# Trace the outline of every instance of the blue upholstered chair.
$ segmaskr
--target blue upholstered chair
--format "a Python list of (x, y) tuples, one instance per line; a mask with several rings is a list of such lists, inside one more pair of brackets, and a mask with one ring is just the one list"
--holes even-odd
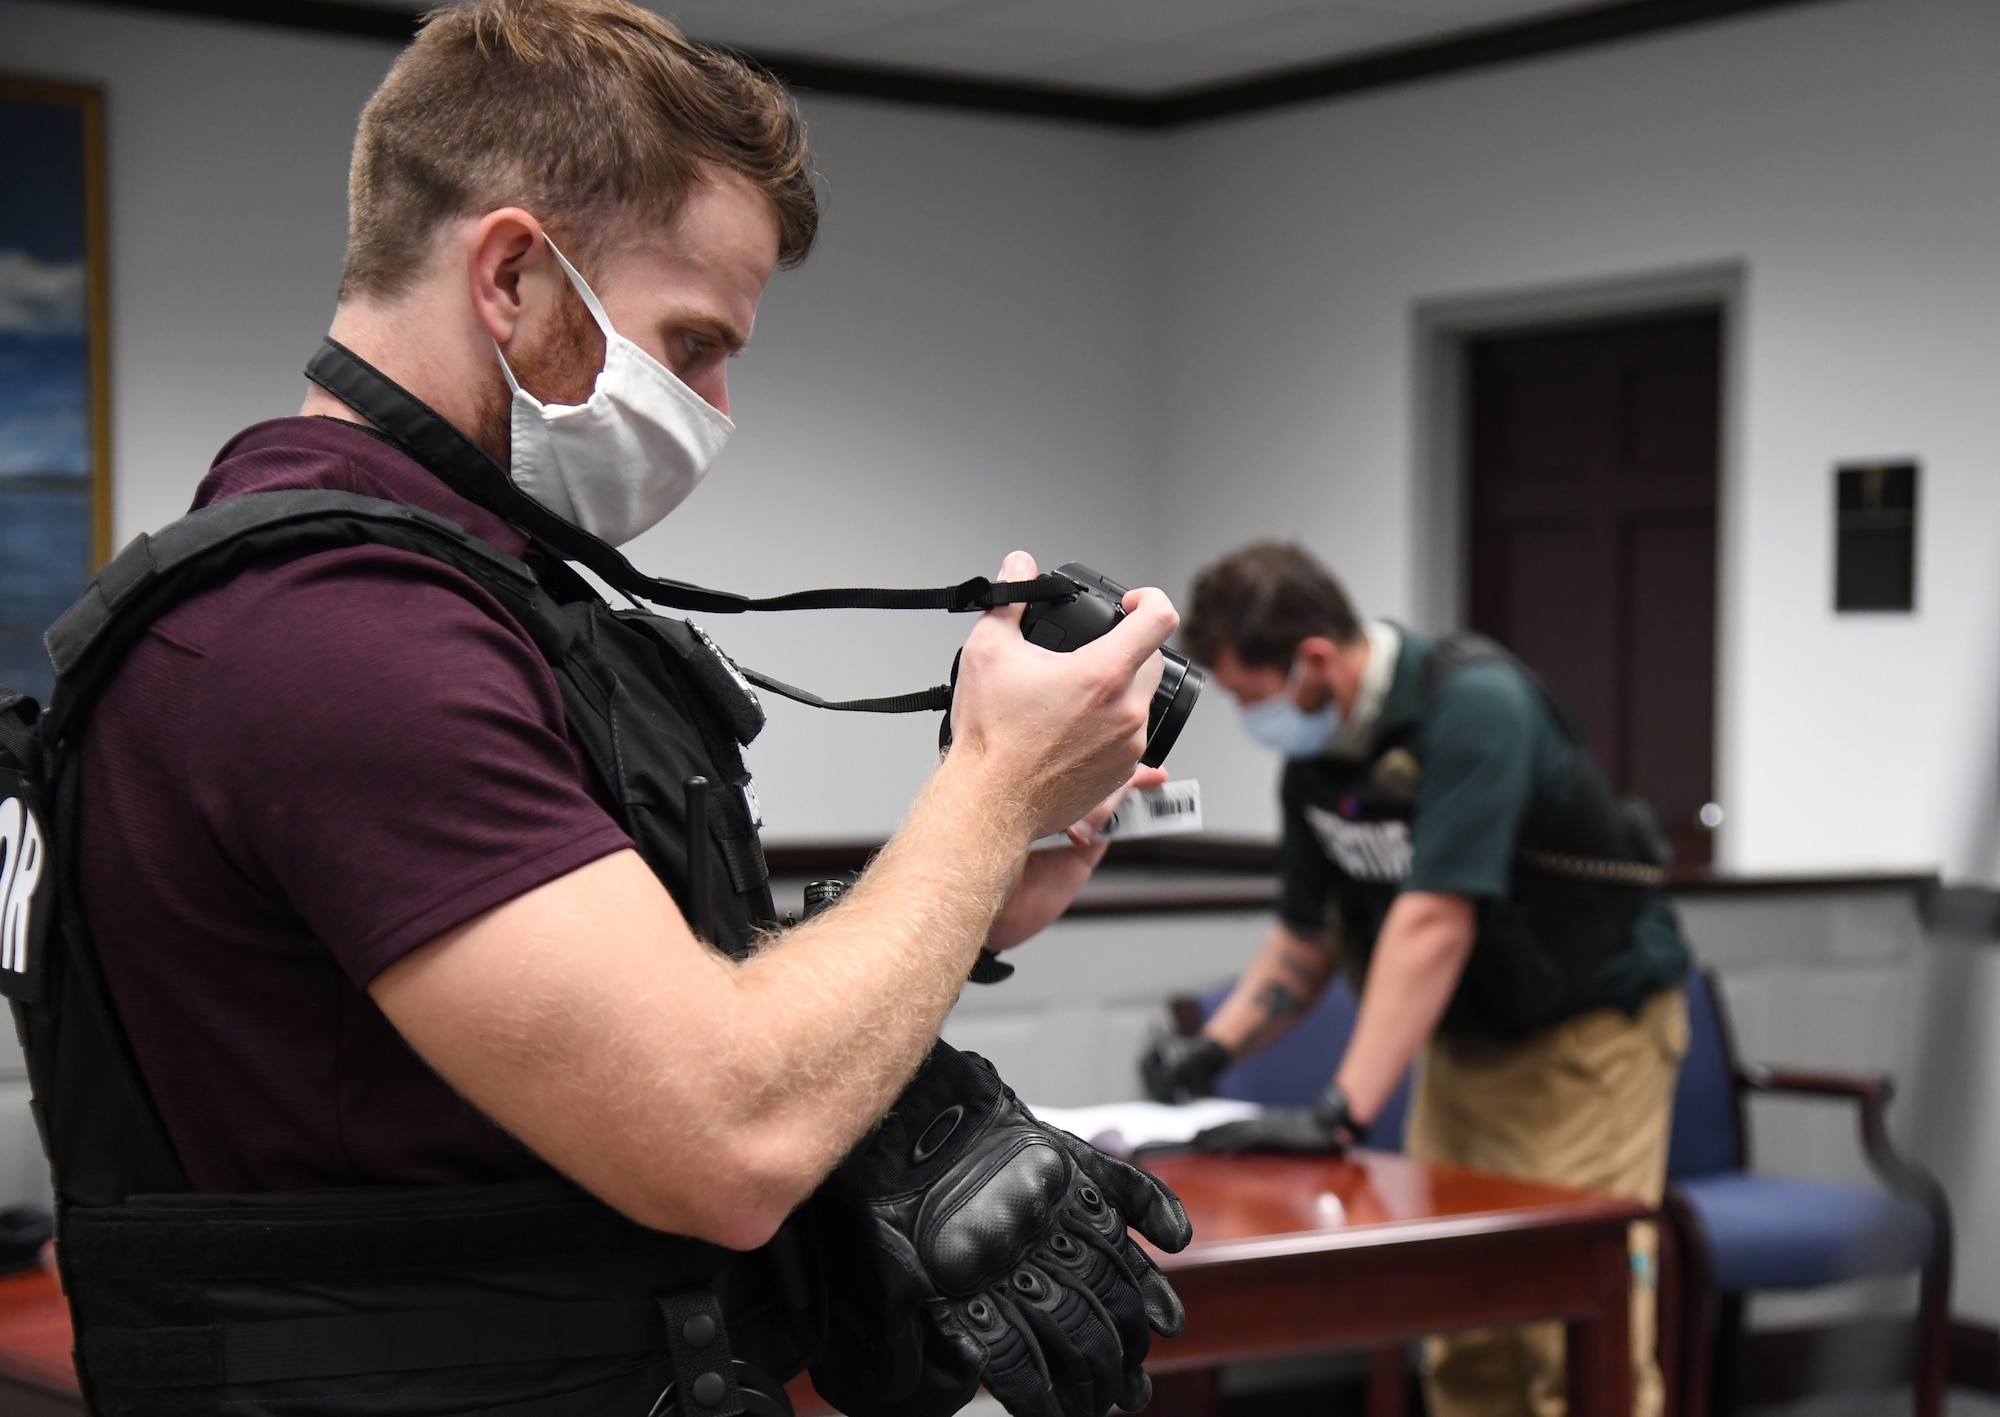
[[(1952, 1228), (1946, 1196), (1933, 1178), (1893, 1150), (1883, 1119), (1893, 1086), (1886, 1076), (1839, 1076), (1741, 1066), (1714, 977), (1698, 973), (1687, 981), (1692, 1043), (1680, 1075), (1672, 1123), (1666, 1215), (1681, 1256), (1683, 1355), (1676, 1388), (1686, 1417), (1700, 1417), (1731, 1402), (1744, 1296), (1757, 1290), (1791, 1290), (1921, 1270), (1922, 1280), (1914, 1373), (1918, 1417), (1938, 1417), (1944, 1389)], [(1861, 1147), (1882, 1188), (1755, 1174), (1750, 1168), (1743, 1099), (1752, 1093), (1842, 1099), (1857, 1105)]]
[[(1344, 977), (1337, 976), (1314, 1006), (1276, 1043), (1230, 1068), (1218, 1081), (1218, 1096), (1266, 1104), (1301, 1106), (1312, 1102), (1331, 1080), (1352, 1034), (1358, 1011), (1358, 1000)], [(1367, 1145), (1378, 1150), (1402, 1150), (1411, 1082), (1406, 1075), (1370, 1129)], [(1196, 1032), (1227, 995), (1233, 984), (1221, 984), (1196, 997), (1173, 1001), (1177, 1025), (1186, 1033)]]

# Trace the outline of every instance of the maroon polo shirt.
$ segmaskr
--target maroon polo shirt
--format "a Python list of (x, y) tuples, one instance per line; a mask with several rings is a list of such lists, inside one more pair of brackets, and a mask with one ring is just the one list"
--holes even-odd
[[(122, 1021), (174, 1145), (198, 1190), (239, 1191), (382, 1183), (479, 1183), (546, 1174), (544, 1164), (473, 1109), (415, 1055), (365, 991), (386, 966), (468, 919), (631, 843), (588, 791), (551, 672), (525, 632), (475, 581), (423, 555), (364, 546), (255, 567), (167, 612), (132, 651), (90, 718), (83, 743), (81, 871), (88, 923)], [(195, 506), (272, 489), (327, 488), (410, 504), (438, 513), (510, 554), (523, 554), (526, 538), (366, 431), (331, 419), (287, 418), (251, 427), (224, 448), (196, 494)]]

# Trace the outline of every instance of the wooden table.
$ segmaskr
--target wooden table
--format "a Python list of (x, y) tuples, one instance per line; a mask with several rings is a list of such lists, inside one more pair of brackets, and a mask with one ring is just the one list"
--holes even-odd
[(42, 1417), (46, 1414), (73, 1414), (81, 1410), (80, 1394), (70, 1355), (72, 1333), (68, 1311), (56, 1280), (52, 1257), (46, 1251), (42, 1268), (0, 1277), (0, 1417)]
[(1156, 1375), (1158, 1417), (1194, 1417), (1215, 1410), (1215, 1370), (1219, 1364), (1344, 1349), (1373, 1349), (1378, 1356), (1370, 1406), (1377, 1414), (1401, 1410), (1403, 1342), (1450, 1329), (1558, 1318), (1566, 1324), (1570, 1417), (1624, 1417), (1631, 1409), (1628, 1227), (1653, 1213), (1639, 1202), (1363, 1151), (1345, 1159), (1174, 1157), (1147, 1164), (1184, 1199), (1197, 1238), (1182, 1254), (1159, 1257), (1187, 1308), (1187, 1328), (1180, 1339), (1156, 1342), (1148, 1366)]
[[(1197, 1237), (1184, 1253), (1159, 1257), (1185, 1303), (1189, 1321), (1181, 1339), (1156, 1342), (1148, 1365), (1157, 1377), (1153, 1417), (1198, 1417), (1215, 1409), (1217, 1367), (1228, 1362), (1370, 1348), (1380, 1355), (1371, 1405), (1380, 1414), (1401, 1406), (1401, 1343), (1435, 1331), (1559, 1318), (1567, 1325), (1571, 1417), (1622, 1417), (1630, 1411), (1628, 1226), (1652, 1213), (1639, 1203), (1364, 1151), (1346, 1159), (1174, 1157), (1147, 1163), (1184, 1199)], [(68, 1314), (50, 1269), (0, 1278), (0, 1417), (77, 1411)], [(825, 1410), (802, 1381), (793, 1388), (802, 1412)]]

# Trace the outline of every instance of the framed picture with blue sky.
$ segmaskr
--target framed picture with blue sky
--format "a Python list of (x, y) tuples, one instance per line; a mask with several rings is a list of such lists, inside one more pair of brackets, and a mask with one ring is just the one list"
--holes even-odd
[(95, 89), (0, 76), (0, 683), (46, 700), (51, 678), (40, 640), (49, 623), (80, 594), (109, 551), (111, 507), (102, 98)]

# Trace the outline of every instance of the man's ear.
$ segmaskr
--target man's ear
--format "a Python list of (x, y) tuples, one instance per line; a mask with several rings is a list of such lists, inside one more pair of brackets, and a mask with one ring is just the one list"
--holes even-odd
[(1322, 636), (1309, 636), (1299, 643), (1294, 655), (1294, 662), (1302, 665), (1306, 676), (1321, 684), (1329, 684), (1334, 667), (1340, 656), (1339, 647), (1329, 638)]
[(491, 337), (504, 348), (511, 343), (523, 323), (530, 323), (556, 308), (560, 276), (539, 222), (533, 215), (515, 206), (492, 211), (474, 223), (467, 237), (469, 286), (475, 313)]

